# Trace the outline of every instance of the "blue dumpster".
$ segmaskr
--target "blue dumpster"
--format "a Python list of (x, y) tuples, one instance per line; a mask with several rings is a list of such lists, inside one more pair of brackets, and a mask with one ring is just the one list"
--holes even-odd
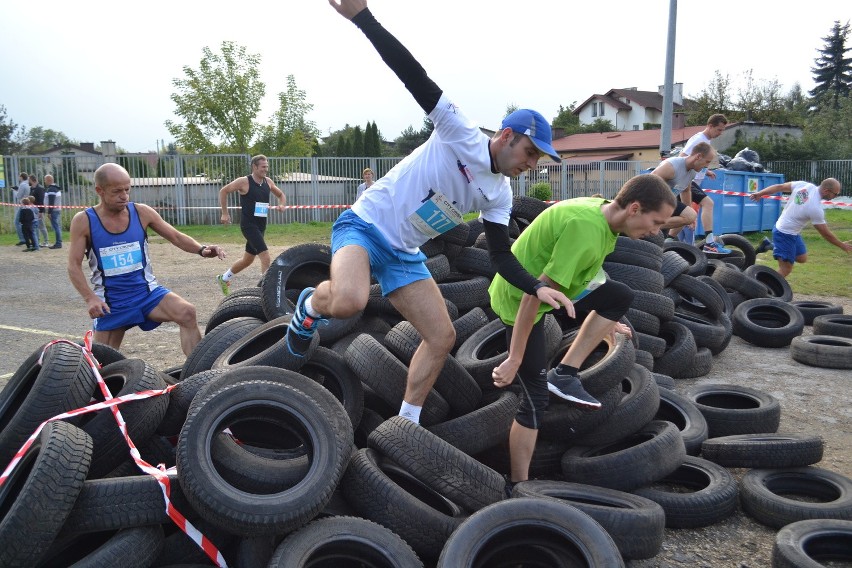
[[(771, 230), (783, 209), (783, 202), (775, 199), (762, 199), (755, 203), (746, 196), (720, 194), (707, 191), (707, 195), (714, 201), (713, 227), (716, 234), (731, 233), (741, 233)], [(774, 184), (784, 183), (784, 175), (779, 173), (762, 173), (715, 169), (716, 178), (705, 177), (701, 185), (702, 189), (729, 191), (746, 194), (754, 193)], [(695, 234), (700, 236), (705, 233), (699, 216)]]

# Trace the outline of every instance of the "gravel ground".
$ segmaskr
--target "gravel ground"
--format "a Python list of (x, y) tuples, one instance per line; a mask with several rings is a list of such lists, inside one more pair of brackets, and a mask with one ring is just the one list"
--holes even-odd
[[(780, 400), (782, 408), (780, 432), (798, 432), (821, 435), (825, 442), (824, 460), (817, 466), (852, 477), (852, 377), (849, 370), (833, 370), (806, 366), (792, 360), (788, 348), (772, 349), (755, 347), (734, 336), (728, 348), (716, 357), (710, 374), (704, 377), (677, 381), (677, 391), (682, 392), (694, 384), (721, 383), (747, 386), (768, 392)], [(4, 296), (0, 325), (4, 338), (0, 347), (0, 385), (4, 384), (26, 357), (46, 341), (57, 338), (81, 339), (92, 323), (85, 315), (85, 306), (69, 282), (66, 273), (67, 249), (21, 254), (21, 247), (3, 246), (0, 250), (0, 288)], [(654, 559), (631, 562), (633, 567), (722, 567), (757, 568), (771, 565), (771, 551), (776, 531), (754, 522), (740, 510), (724, 522), (702, 529), (666, 530), (663, 549)], [(207, 260), (179, 251), (167, 244), (154, 240), (151, 247), (155, 271), (161, 283), (196, 304), (201, 329), (222, 297), (213, 279), (228, 266), (228, 261)], [(179, 347), (177, 325), (165, 324), (153, 332), (129, 331), (121, 351), (128, 357), (141, 358), (160, 369), (182, 364), (185, 359)], [(253, 266), (236, 278), (234, 288), (256, 285), (260, 277), (259, 266)], [(796, 295), (794, 300), (820, 300), (842, 305), (846, 314), (852, 313), (852, 298), (824, 298)], [(230, 246), (232, 257), (240, 253), (239, 246)], [(738, 479), (746, 471), (733, 470)]]

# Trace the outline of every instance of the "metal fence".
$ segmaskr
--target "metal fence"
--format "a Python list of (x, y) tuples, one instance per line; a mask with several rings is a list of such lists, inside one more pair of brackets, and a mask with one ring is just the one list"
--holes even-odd
[[(155, 207), (166, 220), (175, 225), (220, 223), (219, 189), (234, 178), (250, 174), (250, 155), (207, 155), (119, 156), (109, 159), (103, 156), (3, 156), (0, 195), (0, 233), (12, 231), (14, 209), (11, 187), (17, 184), (19, 172), (35, 174), (41, 182), (46, 174), (51, 174), (63, 191), (63, 226), (67, 229), (74, 212), (97, 203), (93, 181), (95, 169), (107, 161), (115, 161), (127, 169), (132, 179), (132, 200)], [(271, 157), (269, 161), (271, 177), (286, 196), (288, 209), (270, 212), (269, 223), (333, 222), (353, 201), (365, 167), (372, 168), (377, 178), (381, 177), (403, 158), (325, 158)], [(554, 200), (599, 194), (611, 199), (626, 181), (646, 169), (655, 167), (659, 162), (605, 161), (573, 163), (566, 160), (559, 164), (540, 164), (536, 169), (510, 180), (514, 195), (528, 195), (535, 184), (546, 183)], [(852, 160), (772, 162), (766, 164), (767, 171), (783, 173), (787, 180), (805, 179), (817, 182), (826, 177), (836, 177), (842, 182), (844, 195), (852, 195)], [(238, 194), (229, 194), (228, 205), (235, 223), (239, 221)]]

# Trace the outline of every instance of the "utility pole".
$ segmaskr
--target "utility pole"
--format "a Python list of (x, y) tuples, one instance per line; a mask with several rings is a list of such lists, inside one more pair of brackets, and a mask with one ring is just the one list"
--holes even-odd
[(669, 0), (669, 14), (666, 56), (662, 118), (662, 127), (660, 141), (660, 152), (661, 158), (671, 150), (671, 142), (673, 103), (674, 64), (676, 36), (677, 4), (677, 0)]

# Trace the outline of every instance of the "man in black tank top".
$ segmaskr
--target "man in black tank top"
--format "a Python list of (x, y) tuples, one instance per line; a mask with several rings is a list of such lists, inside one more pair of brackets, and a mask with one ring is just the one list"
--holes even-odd
[(268, 211), (278, 207), (270, 207), (269, 202), (270, 192), (276, 196), (280, 205), (287, 203), (283, 193), (268, 176), (269, 167), (267, 157), (263, 155), (258, 155), (251, 158), (251, 175), (238, 178), (222, 188), (219, 193), (219, 200), (222, 213), (221, 220), (223, 224), (229, 224), (231, 220), (227, 205), (228, 193), (239, 192), (241, 206), (240, 229), (246, 239), (245, 254), (223, 274), (216, 277), (223, 294), (228, 295), (230, 291), (230, 281), (234, 275), (251, 265), (256, 257), (260, 258), (262, 275), (270, 265), (271, 261), (267, 246), (264, 240)]

